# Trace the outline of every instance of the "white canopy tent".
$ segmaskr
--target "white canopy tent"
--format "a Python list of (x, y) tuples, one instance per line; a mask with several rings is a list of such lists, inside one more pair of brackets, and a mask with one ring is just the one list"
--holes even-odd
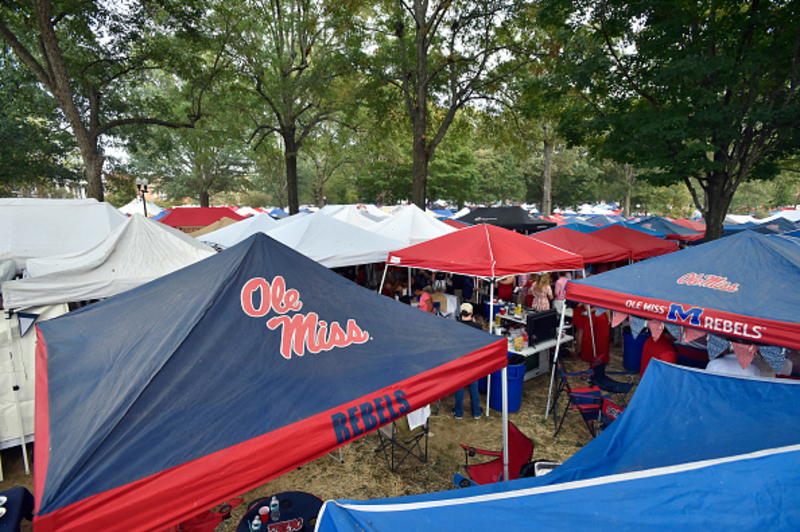
[[(141, 196), (136, 196), (132, 201), (120, 208), (118, 210), (125, 215), (144, 214), (144, 208)], [(148, 217), (154, 217), (163, 211), (163, 209), (152, 202), (148, 202), (146, 211)]]
[(800, 221), (800, 210), (796, 209), (797, 210), (789, 210), (781, 211), (764, 219), (759, 221), (760, 223), (769, 222), (775, 220), (779, 218), (784, 218), (792, 222), (799, 223)]
[[(36, 333), (31, 325), (66, 313), (68, 309), (66, 304), (27, 309), (25, 314), (7, 314), (0, 327), (0, 351), (3, 355), (0, 359), (0, 450), (20, 445), (22, 449), (26, 474), (29, 470), (27, 451), (21, 443), (33, 441), (34, 432), (35, 366)], [(3, 481), (2, 468), (0, 464), (0, 481)]]
[(407, 246), (404, 242), (381, 236), (318, 212), (300, 218), (291, 223), (287, 223), (266, 233), (271, 237), (329, 268), (384, 262), (389, 252), (397, 250)]
[(384, 219), (385, 217), (379, 219), (372, 215), (366, 213), (366, 210), (353, 205), (347, 205), (334, 214), (330, 215), (333, 218), (364, 229), (367, 229), (373, 226), (380, 220)]
[[(225, 227), (200, 236), (197, 239), (203, 242), (224, 247), (230, 247), (244, 240), (254, 234), (260, 232), (265, 233), (280, 226), (280, 223), (267, 214), (263, 213), (256, 213), (248, 218)], [(288, 217), (283, 220), (290, 219)]]
[(216, 253), (213, 249), (178, 231), (156, 222), (146, 219), (141, 215), (133, 215), (103, 241), (82, 252), (27, 261), (29, 278), (2, 283), (3, 300), (6, 308), (18, 309), (27, 307), (106, 298), (136, 287), (210, 256)]
[(115, 229), (125, 222), (126, 217), (110, 204), (90, 199), (0, 199), (0, 260), (13, 259), (18, 273), (22, 273), (30, 259), (77, 252), (90, 248), (105, 239)]
[(368, 230), (382, 236), (404, 242), (404, 247), (413, 245), (457, 231), (458, 230), (430, 216), (413, 204), (402, 208), (392, 216), (372, 226)]

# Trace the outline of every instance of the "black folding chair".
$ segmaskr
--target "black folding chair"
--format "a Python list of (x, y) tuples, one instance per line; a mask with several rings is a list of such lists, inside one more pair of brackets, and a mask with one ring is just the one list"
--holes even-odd
[(409, 456), (413, 456), (423, 463), (427, 463), (428, 451), (429, 419), (423, 425), (410, 430), (407, 418), (403, 417), (379, 428), (377, 432), (380, 440), (380, 445), (374, 452), (383, 452), (390, 470), (394, 473)]

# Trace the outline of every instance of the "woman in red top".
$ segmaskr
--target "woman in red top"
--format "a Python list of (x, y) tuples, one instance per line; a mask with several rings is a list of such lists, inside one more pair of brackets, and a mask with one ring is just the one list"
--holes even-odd
[(513, 295), (515, 284), (516, 284), (514, 275), (500, 278), (496, 283), (497, 287), (497, 298), (506, 302), (511, 302), (513, 299)]

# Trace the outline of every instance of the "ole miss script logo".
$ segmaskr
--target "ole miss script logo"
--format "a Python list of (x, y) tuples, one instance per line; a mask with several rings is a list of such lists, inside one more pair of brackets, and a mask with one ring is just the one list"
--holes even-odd
[[(282, 333), (280, 353), (287, 360), (291, 358), (292, 353), (302, 357), (306, 350), (314, 354), (330, 350), (336, 347), (346, 347), (353, 344), (363, 344), (369, 340), (369, 334), (358, 326), (354, 319), (349, 319), (345, 327), (337, 322), (328, 322), (321, 320), (316, 312), (299, 313), (303, 306), (299, 292), (294, 289), (287, 289), (283, 276), (275, 276), (271, 283), (262, 278), (252, 278), (243, 285), (241, 293), (241, 306), (246, 315), (253, 317), (265, 317), (271, 310), (279, 315), (269, 318), (265, 325), (272, 330), (280, 328)], [(291, 316), (286, 314), (290, 312), (299, 312)]]

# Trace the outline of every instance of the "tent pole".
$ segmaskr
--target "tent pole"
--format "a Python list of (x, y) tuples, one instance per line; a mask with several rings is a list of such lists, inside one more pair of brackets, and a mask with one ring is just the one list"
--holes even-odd
[(553, 387), (554, 383), (554, 377), (559, 357), (559, 353), (562, 335), (563, 334), (564, 322), (566, 307), (566, 300), (565, 303), (562, 307), (560, 317), (559, 325), (556, 342), (553, 364), (551, 374), (550, 385), (548, 395), (548, 400), (545, 415), (545, 420), (547, 420), (550, 412)]
[(410, 298), (412, 295), (412, 272), (411, 274), (412, 269), (408, 266), (408, 285), (407, 294)]
[(509, 451), (508, 432), (508, 397), (507, 366), (502, 368), (502, 416), (503, 420), (502, 424), (503, 430), (503, 481), (509, 481), (509, 472), (508, 455)]
[(6, 311), (7, 331), (9, 345), (9, 357), (11, 361), (12, 369), (12, 384), (14, 392), (14, 398), (20, 429), (20, 445), (22, 451), (25, 473), (30, 475), (30, 471), (25, 438), (25, 432), (21, 407), (19, 400), (19, 385), (17, 381), (17, 377), (13, 349), (13, 339), (11, 329), (12, 324), (11, 319), (13, 314), (12, 311)]
[[(494, 290), (494, 279), (489, 279), (490, 287), (489, 310), (490, 308), (489, 317), (489, 333), (493, 335), (494, 315), (494, 306), (493, 302)], [(491, 374), (487, 376), (487, 386), (486, 409), (486, 416), (488, 419), (489, 415), (490, 407), (489, 408), (491, 385)]]
[(385, 263), (385, 265), (382, 277), (381, 282), (377, 288), (376, 292), (379, 294), (382, 293), (382, 287), (384, 286), (385, 280), (387, 276), (388, 268), (389, 267), (388, 263)]

